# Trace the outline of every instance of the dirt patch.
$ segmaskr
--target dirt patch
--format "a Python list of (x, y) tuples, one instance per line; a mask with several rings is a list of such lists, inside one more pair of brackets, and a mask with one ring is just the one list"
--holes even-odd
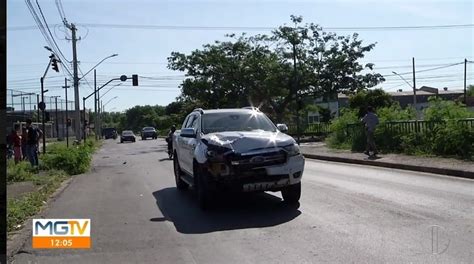
[(29, 193), (36, 191), (40, 186), (37, 185), (30, 181), (25, 181), (27, 182), (18, 182), (12, 183), (7, 185), (7, 199), (16, 199), (21, 197)]

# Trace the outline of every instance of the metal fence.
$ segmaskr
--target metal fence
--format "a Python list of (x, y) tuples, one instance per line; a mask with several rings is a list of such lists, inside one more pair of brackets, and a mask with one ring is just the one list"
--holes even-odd
[[(19, 113), (30, 113), (38, 110), (38, 105), (41, 100), (41, 96), (39, 93), (20, 91), (19, 90), (7, 89), (7, 105), (7, 111)], [(57, 110), (66, 110), (66, 100), (55, 96), (44, 96), (44, 101), (46, 105), (46, 111), (55, 111), (56, 107), (56, 100), (57, 102)], [(74, 109), (74, 101), (68, 100), (67, 104), (67, 108), (70, 110)], [(64, 95), (61, 96), (64, 97)]]
[[(330, 124), (328, 123), (316, 123), (312, 124), (302, 124), (300, 127), (300, 134), (303, 136), (317, 136), (326, 135), (330, 133)], [(297, 126), (294, 124), (292, 124), (288, 126), (288, 134), (293, 136), (297, 134)]]
[[(385, 131), (400, 133), (425, 132), (431, 131), (437, 127), (446, 125), (449, 120), (432, 121), (420, 120), (405, 120), (401, 121), (391, 121), (382, 123), (381, 126), (384, 126)], [(330, 127), (330, 123), (318, 123), (316, 124), (302, 124), (300, 127), (300, 135), (305, 136), (323, 136), (331, 133)], [(346, 124), (345, 133), (348, 136), (356, 136), (364, 132), (364, 127), (363, 123)], [(474, 129), (474, 118), (468, 118), (464, 119), (452, 120), (465, 125), (471, 129)], [(288, 134), (292, 136), (297, 136), (297, 129), (296, 125), (292, 124), (287, 127), (289, 127)]]
[[(466, 126), (471, 129), (474, 129), (474, 118), (465, 118), (467, 119), (449, 120), (432, 121), (420, 120), (415, 120), (393, 121), (385, 122), (381, 124), (385, 129), (385, 131), (400, 133), (421, 133), (433, 131), (437, 127), (441, 126), (445, 126), (447, 122), (452, 121), (457, 122), (461, 124)], [(357, 136), (358, 134), (363, 132), (364, 126), (362, 123), (354, 123), (346, 126), (346, 135), (351, 136)]]

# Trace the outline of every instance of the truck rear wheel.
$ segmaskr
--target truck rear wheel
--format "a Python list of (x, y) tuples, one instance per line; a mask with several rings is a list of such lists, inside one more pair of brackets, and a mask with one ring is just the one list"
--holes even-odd
[(176, 157), (173, 161), (174, 172), (175, 178), (176, 186), (178, 190), (183, 190), (187, 189), (188, 185), (181, 179), (182, 172), (179, 165), (177, 158)]
[(301, 182), (299, 182), (299, 183), (288, 186), (281, 190), (281, 191), (284, 201), (290, 204), (294, 204), (298, 203), (301, 196)]

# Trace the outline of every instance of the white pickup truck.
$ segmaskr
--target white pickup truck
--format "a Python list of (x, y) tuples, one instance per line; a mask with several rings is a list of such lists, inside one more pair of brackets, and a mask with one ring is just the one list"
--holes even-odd
[(212, 203), (214, 196), (217, 192), (237, 191), (243, 192), (264, 191), (281, 191), (284, 201), (293, 204), (297, 204), (301, 194), (301, 182), (305, 161), (294, 139), (283, 133), (287, 131), (287, 126), (283, 124), (275, 125), (267, 116), (256, 108), (248, 107), (240, 109), (222, 109), (210, 110), (196, 109), (188, 115), (183, 123), (182, 128), (173, 135), (174, 173), (178, 190), (183, 190), (191, 186), (196, 190), (199, 206), (204, 210)]

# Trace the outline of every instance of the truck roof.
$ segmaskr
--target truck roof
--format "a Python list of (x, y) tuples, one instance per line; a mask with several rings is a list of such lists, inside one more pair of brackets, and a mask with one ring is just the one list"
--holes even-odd
[(221, 113), (247, 113), (253, 111), (252, 109), (244, 108), (224, 108), (222, 109), (203, 109), (202, 112), (204, 114)]

